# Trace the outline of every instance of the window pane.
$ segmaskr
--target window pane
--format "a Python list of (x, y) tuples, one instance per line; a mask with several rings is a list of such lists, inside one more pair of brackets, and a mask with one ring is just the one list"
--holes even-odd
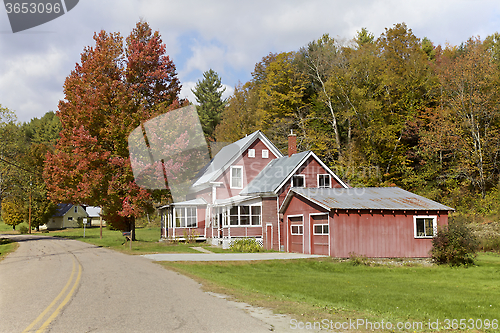
[(185, 217), (184, 219), (185, 213), (185, 209), (183, 208), (175, 208), (175, 214), (176, 218), (175, 219), (176, 223), (176, 227), (185, 227)]
[(297, 175), (292, 177), (292, 186), (295, 187), (304, 187), (304, 176), (300, 175)]
[(240, 215), (249, 215), (250, 213), (250, 207), (248, 206), (240, 206)]
[(238, 225), (238, 216), (231, 215), (230, 218), (230, 224), (233, 225)]
[(330, 188), (330, 176), (328, 175), (319, 175), (319, 187)]
[(328, 234), (329, 232), (328, 228), (330, 227), (327, 225), (323, 225), (323, 234)]
[(302, 235), (303, 233), (303, 227), (301, 224), (299, 227), (299, 234)]
[(251, 217), (252, 223), (252, 225), (258, 225), (262, 224), (260, 222), (260, 216), (253, 216)]
[(234, 167), (236, 168), (231, 168), (231, 187), (233, 187), (237, 188), (242, 187), (242, 168), (238, 168)]
[(250, 216), (246, 215), (240, 215), (240, 225), (250, 225)]
[(425, 236), (425, 232), (424, 223), (425, 219), (417, 218), (416, 221), (417, 236), (421, 237)]
[(252, 216), (258, 215), (259, 217), (261, 213), (261, 207), (259, 206), (252, 206), (251, 208), (251, 212)]
[(426, 236), (434, 236), (433, 221), (433, 219), (424, 219), (425, 221), (425, 232)]
[(231, 207), (230, 211), (230, 215), (236, 215), (237, 217), (238, 213), (238, 206), (235, 206)]
[(322, 229), (323, 231), (322, 225), (314, 225), (314, 233), (317, 234), (322, 234)]

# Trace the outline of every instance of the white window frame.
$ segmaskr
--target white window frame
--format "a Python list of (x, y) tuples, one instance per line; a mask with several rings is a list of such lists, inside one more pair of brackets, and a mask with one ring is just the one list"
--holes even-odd
[[(229, 225), (231, 227), (262, 227), (262, 205), (260, 204), (246, 205), (242, 204), (242, 205), (233, 206), (227, 209), (228, 215), (228, 222), (225, 226)], [(249, 207), (249, 214), (243, 216), (248, 216), (249, 218), (249, 224), (241, 224), (241, 208), (242, 206)], [(260, 209), (260, 214), (257, 215), (253, 214), (253, 208), (255, 207), (259, 207)], [(231, 216), (237, 216), (237, 224), (231, 224)], [(238, 213), (237, 215), (231, 215), (231, 209), (237, 207)], [(253, 217), (258, 217), (259, 219), (259, 224), (253, 224)]]
[[(183, 206), (179, 207), (174, 207), (173, 225), (177, 228), (198, 228), (198, 227), (197, 206)], [(194, 215), (195, 221), (195, 225), (193, 226), (187, 226), (188, 213), (187, 215), (188, 210), (186, 209), (194, 209), (195, 214)], [(184, 214), (182, 217), (183, 221), (180, 221), (180, 226), (177, 226), (177, 209), (182, 209), (184, 210)]]
[[(313, 235), (329, 235), (329, 224), (327, 223), (324, 223), (320, 224), (313, 224)], [(322, 231), (321, 233), (317, 233), (315, 227), (317, 226), (322, 226)], [(326, 234), (324, 231), (324, 230), (326, 226), (327, 230)]]
[[(292, 235), (303, 236), (304, 232), (303, 231), (303, 224), (294, 223), (292, 224), (291, 222), (290, 227), (290, 234)], [(293, 231), (294, 227), (297, 227), (297, 231), (295, 232)]]
[[(317, 187), (320, 188), (331, 188), (332, 186), (332, 178), (330, 174), (318, 174), (317, 177)], [(327, 176), (329, 180), (329, 186), (320, 186), (320, 177), (322, 176)]]
[[(306, 186), (306, 184), (305, 175), (300, 175), (301, 174), (297, 175), (293, 175), (291, 179), (291, 187), (300, 188), (305, 188)], [(301, 186), (299, 187), (294, 185), (294, 178), (296, 177), (302, 177), (303, 181), (303, 186)]]
[(255, 158), (256, 154), (255, 149), (248, 149), (248, 157), (251, 158)]
[(262, 158), (264, 159), (268, 159), (269, 157), (269, 150), (265, 149), (263, 149), (261, 153), (262, 154)]
[(78, 213), (78, 207), (76, 206), (74, 206), (74, 213)]
[[(233, 189), (243, 189), (243, 166), (231, 166), (230, 169), (230, 188)], [(241, 186), (237, 186), (233, 183), (234, 175), (234, 171), (232, 170), (238, 170), (236, 169), (240, 170), (241, 174)]]
[[(437, 234), (437, 216), (435, 215), (423, 215), (421, 216), (413, 216), (414, 228), (414, 237), (417, 238), (434, 238)], [(418, 235), (417, 230), (417, 219), (432, 219), (433, 221), (433, 234), (432, 236), (426, 235)], [(425, 223), (424, 225), (424, 233), (425, 231)]]

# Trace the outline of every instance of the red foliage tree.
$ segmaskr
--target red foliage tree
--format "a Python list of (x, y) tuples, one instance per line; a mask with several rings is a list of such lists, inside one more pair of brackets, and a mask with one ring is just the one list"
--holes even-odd
[(135, 232), (135, 219), (152, 207), (151, 192), (138, 186), (134, 180), (129, 156), (127, 136), (145, 121), (180, 106), (178, 98), (181, 86), (177, 77), (175, 65), (166, 54), (166, 48), (158, 32), (153, 32), (147, 23), (139, 21), (124, 44), (120, 34), (102, 31), (94, 36), (95, 46), (85, 48), (81, 56), (81, 61), (66, 79), (64, 86), (65, 100), (60, 101), (57, 114), (61, 121), (63, 129), (55, 151), (47, 155), (44, 177), (49, 190), (50, 199), (57, 202), (69, 202), (103, 207), (106, 221), (118, 229)]

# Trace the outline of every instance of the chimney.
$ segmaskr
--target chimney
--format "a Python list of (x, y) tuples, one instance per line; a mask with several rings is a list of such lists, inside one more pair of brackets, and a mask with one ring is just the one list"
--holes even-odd
[(297, 139), (295, 134), (293, 134), (293, 130), (291, 130), (291, 132), (288, 137), (288, 155), (289, 157), (292, 155), (297, 153), (297, 142), (296, 144)]

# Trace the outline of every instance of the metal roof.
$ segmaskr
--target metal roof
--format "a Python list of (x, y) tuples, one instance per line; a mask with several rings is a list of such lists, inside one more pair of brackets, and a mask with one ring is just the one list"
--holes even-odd
[(290, 156), (291, 157), (286, 156), (275, 159), (270, 162), (240, 193), (242, 195), (246, 195), (260, 193), (270, 193), (275, 192), (284, 181), (286, 179), (290, 176), (292, 172), (298, 168), (310, 152), (306, 151)]
[(393, 210), (440, 210), (453, 211), (454, 209), (446, 206), (434, 201), (396, 187), (380, 187), (376, 188), (293, 188), (288, 194), (282, 207), (284, 209), (293, 194), (299, 195), (327, 209), (370, 209)]
[(179, 202), (174, 202), (176, 203), (169, 204), (159, 207), (156, 208), (158, 209), (162, 209), (174, 206), (200, 206), (207, 205), (207, 201), (203, 198), (195, 198), (195, 199)]

